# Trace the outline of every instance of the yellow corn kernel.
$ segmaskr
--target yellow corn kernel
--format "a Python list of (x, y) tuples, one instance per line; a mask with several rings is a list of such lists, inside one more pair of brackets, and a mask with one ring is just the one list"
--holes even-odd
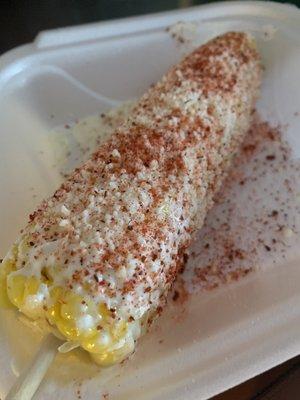
[(97, 331), (96, 327), (90, 327), (83, 330), (79, 330), (78, 327), (77, 328), (79, 331), (80, 335), (80, 339), (83, 340), (86, 338), (88, 339), (93, 338), (96, 334), (97, 336)]
[(109, 333), (99, 331), (94, 337), (86, 339), (81, 342), (81, 346), (86, 350), (91, 353), (102, 353), (108, 350), (109, 346), (113, 345), (112, 344), (112, 339)]
[(102, 304), (99, 304), (98, 309), (99, 314), (102, 318), (106, 320), (107, 318), (108, 320), (111, 315), (111, 313), (108, 309), (107, 307), (104, 303), (100, 303)]
[(123, 320), (122, 320), (117, 323), (113, 325), (112, 331), (112, 335), (115, 341), (117, 341), (124, 337), (127, 331), (127, 323)]
[(89, 314), (95, 317), (100, 315), (97, 311), (96, 307), (92, 301), (70, 291), (61, 297), (62, 306), (61, 309), (61, 316), (66, 319), (75, 319), (79, 316), (85, 314)]
[(50, 290), (50, 297), (52, 304), (46, 311), (46, 317), (49, 322), (51, 325), (55, 325), (56, 320), (57, 320), (62, 317), (61, 316), (61, 309), (63, 294), (63, 290), (62, 288), (57, 286), (51, 289)]
[(56, 318), (55, 323), (59, 331), (69, 340), (78, 341), (80, 334), (74, 322), (65, 320), (64, 319), (60, 317), (61, 318)]
[(9, 275), (7, 279), (7, 292), (9, 299), (16, 307), (20, 308), (22, 305), (24, 301), (25, 282), (26, 280), (25, 276), (21, 275), (17, 275), (13, 274), (14, 275)]
[(129, 341), (131, 342), (126, 342), (122, 347), (116, 350), (109, 351), (101, 353), (91, 354), (92, 359), (98, 364), (104, 367), (109, 366), (118, 362), (118, 363), (122, 361), (133, 351), (134, 347), (134, 342)]
[(59, 318), (60, 320), (60, 305), (58, 302), (47, 308), (46, 315), (46, 317), (49, 322), (51, 325), (55, 325), (56, 322)]
[(25, 283), (24, 296), (24, 300), (27, 296), (34, 295), (38, 292), (38, 291), (40, 284), (40, 283), (37, 278), (36, 278), (32, 276), (26, 279)]
[(5, 307), (11, 306), (11, 302), (8, 296), (7, 289), (7, 278), (10, 273), (16, 269), (16, 261), (18, 254), (18, 249), (17, 245), (13, 245), (10, 251), (10, 255), (0, 264), (0, 306)]
[(66, 320), (73, 321), (77, 319), (82, 311), (82, 301), (83, 301), (82, 297), (74, 293), (68, 292), (63, 298), (61, 308), (61, 317)]
[(12, 304), (11, 303), (8, 296), (7, 289), (7, 277), (11, 271), (12, 272), (15, 268), (15, 263), (12, 259), (7, 259), (3, 261), (3, 262), (0, 266), (0, 306), (5, 307), (6, 307)]
[(95, 354), (91, 354), (92, 359), (98, 364), (103, 367), (112, 365), (114, 362), (115, 357), (113, 353), (111, 352), (105, 352), (103, 353)]
[(39, 280), (35, 276), (31, 276), (26, 278), (25, 285), (23, 303), (21, 307), (20, 306), (20, 311), (30, 318), (35, 319), (39, 318), (44, 316), (45, 294), (46, 285)]
[(53, 303), (60, 302), (60, 303), (62, 302), (63, 294), (63, 289), (59, 286), (57, 286), (50, 289), (50, 296), (53, 302)]
[[(81, 296), (72, 292), (68, 292), (63, 299), (63, 303), (61, 307), (61, 317), (65, 320), (72, 322), (78, 331), (78, 336), (84, 338), (93, 337), (97, 332), (96, 328), (96, 324), (97, 323), (93, 324), (93, 318), (95, 321), (102, 317), (98, 314), (94, 303), (87, 299), (85, 299)], [(88, 318), (92, 319), (92, 325), (90, 325), (90, 320), (86, 321), (87, 317)], [(86, 325), (87, 321), (89, 323)]]
[(80, 341), (95, 336), (97, 333), (96, 326), (90, 326), (84, 329), (79, 329), (78, 325), (77, 325), (80, 318), (84, 318), (88, 315), (94, 318), (100, 317), (94, 304), (89, 300), (85, 299), (81, 296), (71, 291), (64, 291), (59, 286), (50, 290), (50, 297), (52, 301), (52, 305), (47, 309), (46, 314), (48, 320), (52, 325), (56, 325), (59, 331), (63, 334), (70, 340)]
[(97, 311), (97, 307), (96, 307), (95, 303), (88, 299), (84, 299), (85, 304), (86, 308), (85, 312), (91, 315), (92, 316), (97, 317), (101, 319), (103, 318), (102, 314), (101, 314)]
[(7, 293), (7, 281), (6, 276), (0, 276), (0, 305), (1, 307), (5, 307), (9, 306), (10, 302)]

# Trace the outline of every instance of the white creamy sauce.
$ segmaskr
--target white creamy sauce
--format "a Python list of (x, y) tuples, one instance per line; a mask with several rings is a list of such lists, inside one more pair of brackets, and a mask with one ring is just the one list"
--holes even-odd
[[(111, 135), (116, 128), (130, 113), (137, 101), (129, 101), (107, 112), (89, 116), (72, 123), (57, 127), (49, 132), (48, 139), (48, 144), (52, 149), (56, 166), (62, 175), (67, 174), (88, 159), (91, 154)], [(68, 216), (70, 212), (63, 205), (61, 210), (62, 216)], [(120, 157), (116, 149), (112, 154), (113, 157)]]

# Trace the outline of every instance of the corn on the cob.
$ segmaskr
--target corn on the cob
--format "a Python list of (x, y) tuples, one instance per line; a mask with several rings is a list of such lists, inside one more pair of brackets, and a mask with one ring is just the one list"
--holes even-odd
[(7, 293), (9, 299), (19, 310), (31, 319), (44, 319), (68, 341), (76, 343), (89, 352), (100, 365), (109, 365), (122, 360), (133, 351), (136, 341), (159, 312), (178, 270), (182, 265), (184, 252), (190, 243), (195, 230), (201, 227), (204, 217), (236, 151), (249, 125), (250, 117), (258, 91), (261, 67), (253, 39), (246, 34), (231, 32), (217, 38), (196, 50), (171, 70), (141, 98), (130, 117), (94, 155), (65, 181), (62, 186), (31, 215), (29, 222), (3, 262), (0, 275), (2, 291)]

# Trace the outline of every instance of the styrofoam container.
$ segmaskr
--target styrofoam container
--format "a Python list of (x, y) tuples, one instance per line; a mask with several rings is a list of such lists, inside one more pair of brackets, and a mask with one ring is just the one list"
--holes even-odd
[[(300, 104), (300, 11), (293, 6), (267, 2), (225, 2), (160, 14), (42, 32), (33, 43), (15, 49), (0, 57), (0, 180), (1, 184), (0, 205), (0, 255), (3, 256), (25, 222), (28, 214), (42, 198), (52, 193), (61, 179), (53, 162), (54, 156), (45, 145), (45, 137), (54, 126), (104, 110), (122, 101), (141, 95), (151, 83), (157, 81), (168, 68), (180, 59), (187, 48), (176, 43), (164, 29), (178, 21), (191, 21), (197, 23), (197, 43), (201, 44), (217, 34), (230, 30), (249, 30), (256, 36), (266, 69), (261, 98), (258, 107), (262, 116), (282, 124), (289, 123), (286, 136), (293, 148), (295, 158), (300, 157), (300, 118), (292, 118)], [(260, 271), (239, 282), (208, 293), (200, 293), (191, 297), (183, 312), (175, 318), (176, 310), (171, 303), (150, 333), (141, 340), (136, 354), (124, 365), (102, 370), (90, 363), (88, 357), (71, 354), (58, 356), (37, 394), (36, 399), (74, 399), (79, 394), (85, 399), (101, 398), (102, 394), (109, 393), (109, 399), (205, 399), (240, 383), (300, 353), (300, 253), (295, 252), (289, 261), (279, 267)], [(11, 311), (1, 311), (0, 336), (0, 398), (4, 397), (20, 369), (24, 368), (37, 347), (40, 336), (16, 319), (16, 314)], [(276, 32), (271, 40), (264, 40), (263, 32)], [(48, 153), (46, 158), (41, 156), (41, 149)], [(32, 196), (31, 186), (35, 189), (36, 197)]]

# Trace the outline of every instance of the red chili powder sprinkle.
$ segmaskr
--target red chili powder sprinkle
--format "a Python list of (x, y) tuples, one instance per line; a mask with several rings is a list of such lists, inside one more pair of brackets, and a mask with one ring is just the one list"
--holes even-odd
[(280, 264), (292, 254), (293, 243), (300, 239), (298, 234), (300, 230), (300, 203), (299, 199), (300, 177), (300, 162), (292, 159), (290, 146), (284, 141), (281, 127), (273, 127), (268, 123), (261, 120), (256, 113), (247, 137), (221, 190), (216, 197), (214, 206), (208, 214), (205, 223), (190, 250), (190, 257), (185, 270), (174, 286), (172, 294), (172, 299), (178, 303), (182, 297), (182, 293), (198, 291), (211, 290), (229, 282), (238, 280), (264, 265)]

